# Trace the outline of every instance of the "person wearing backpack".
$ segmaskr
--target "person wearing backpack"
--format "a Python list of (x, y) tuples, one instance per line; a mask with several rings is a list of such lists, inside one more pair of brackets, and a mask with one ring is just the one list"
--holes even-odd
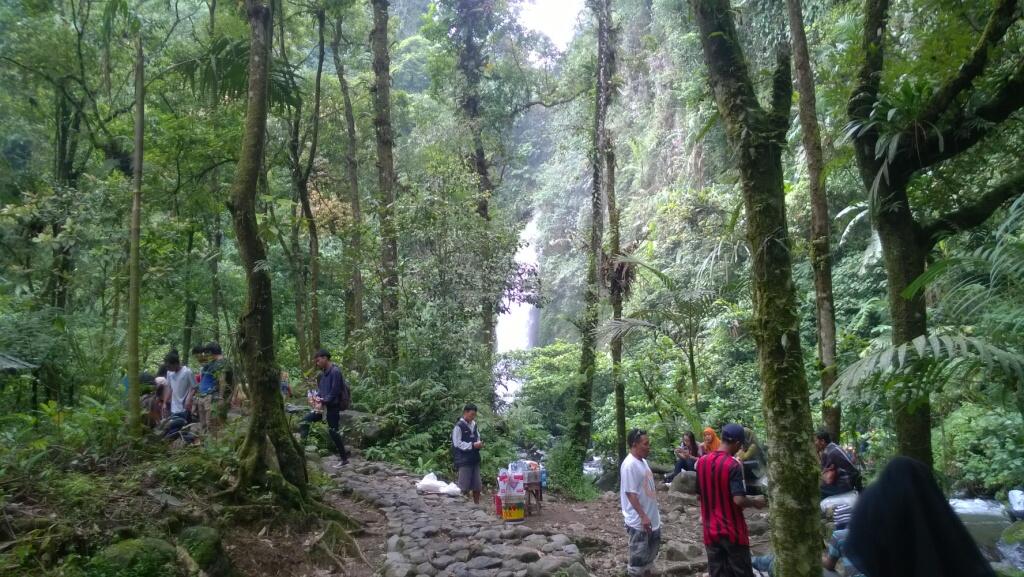
[(821, 480), (820, 484), (821, 498), (825, 498), (853, 491), (862, 489), (861, 473), (844, 451), (834, 442), (829, 432), (820, 429), (815, 436), (815, 446), (820, 455), (821, 473)]

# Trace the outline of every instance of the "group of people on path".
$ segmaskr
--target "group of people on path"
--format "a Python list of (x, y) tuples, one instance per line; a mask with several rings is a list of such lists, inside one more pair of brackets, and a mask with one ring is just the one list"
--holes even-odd
[[(735, 456), (742, 450), (747, 438), (744, 428), (736, 423), (723, 426), (721, 438), (711, 428), (705, 430), (705, 442), (697, 448), (698, 458), (688, 463), (696, 473), (702, 522), (702, 533), (712, 577), (740, 576), (752, 577), (749, 533), (742, 510), (749, 508), (765, 508), (765, 498), (747, 495), (743, 463)], [(661, 541), (661, 522), (654, 475), (646, 460), (650, 452), (650, 440), (645, 430), (632, 429), (627, 436), (628, 454), (620, 466), (620, 502), (628, 539), (627, 573), (631, 576), (649, 575), (659, 550)]]
[[(847, 577), (995, 577), (995, 573), (941, 491), (929, 467), (908, 457), (894, 457), (875, 481), (860, 494), (851, 512), (835, 515), (836, 527), (821, 557), (822, 568), (835, 572), (841, 561)], [(741, 453), (757, 443), (743, 426), (732, 423), (723, 426), (720, 438), (713, 429), (705, 430), (704, 442), (696, 447), (691, 433), (682, 445), (691, 444), (688, 451), (676, 451), (680, 460), (700, 456), (687, 464), (691, 469), (676, 467), (676, 475), (682, 470), (696, 471), (703, 537), (710, 577), (754, 577), (754, 571), (771, 576), (774, 572), (775, 556), (752, 557), (744, 509), (767, 507), (765, 497), (748, 496)], [(646, 459), (651, 449), (647, 432), (634, 428), (627, 436), (629, 453), (620, 466), (620, 503), (628, 540), (627, 575), (635, 576), (649, 575), (660, 548), (662, 524), (658, 507), (656, 482)], [(827, 433), (818, 432), (814, 442), (822, 458), (822, 492), (860, 485), (860, 474), (848, 456), (835, 444)]]
[(204, 345), (196, 345), (191, 352), (200, 369), (198, 375), (183, 362), (177, 350), (172, 350), (167, 353), (152, 382), (153, 390), (143, 395), (141, 401), (147, 424), (169, 439), (181, 437), (190, 442), (195, 440), (195, 436), (183, 432), (184, 427), (192, 423), (198, 423), (198, 432), (202, 434), (213, 434), (226, 419), (230, 401), (236, 392), (234, 385), (234, 373), (218, 342), (211, 342)]

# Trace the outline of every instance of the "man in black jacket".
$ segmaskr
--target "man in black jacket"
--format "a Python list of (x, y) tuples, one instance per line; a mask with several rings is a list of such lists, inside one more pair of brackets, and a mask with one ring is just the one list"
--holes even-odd
[(338, 466), (345, 466), (348, 462), (348, 457), (339, 428), (340, 424), (340, 411), (348, 409), (350, 404), (350, 391), (339, 368), (331, 362), (331, 355), (327, 350), (319, 349), (314, 358), (315, 364), (321, 371), (318, 381), (317, 393), (312, 397), (313, 409), (303, 420), (299, 428), (302, 439), (305, 440), (308, 435), (311, 423), (323, 420), (326, 413), (329, 436), (341, 461)]
[(474, 503), (479, 504), (482, 487), (482, 481), (480, 471), (480, 450), (483, 446), (475, 420), (477, 409), (475, 405), (470, 403), (465, 405), (463, 415), (455, 425), (452, 432), (453, 460), (458, 472), (458, 485), (464, 494), (472, 491)]

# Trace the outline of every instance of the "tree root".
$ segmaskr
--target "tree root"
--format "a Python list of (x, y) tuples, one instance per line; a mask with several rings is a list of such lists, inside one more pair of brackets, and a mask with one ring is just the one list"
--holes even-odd
[(348, 555), (357, 558), (368, 566), (370, 563), (362, 552), (358, 544), (351, 534), (343, 527), (335, 521), (328, 520), (324, 522), (324, 532), (318, 543), (333, 551), (341, 550)]

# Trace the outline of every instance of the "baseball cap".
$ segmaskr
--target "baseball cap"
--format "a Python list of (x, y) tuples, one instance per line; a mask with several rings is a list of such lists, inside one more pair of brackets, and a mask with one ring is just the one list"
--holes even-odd
[(744, 442), (745, 438), (745, 433), (742, 426), (734, 423), (728, 423), (722, 429), (722, 440), (730, 442)]

